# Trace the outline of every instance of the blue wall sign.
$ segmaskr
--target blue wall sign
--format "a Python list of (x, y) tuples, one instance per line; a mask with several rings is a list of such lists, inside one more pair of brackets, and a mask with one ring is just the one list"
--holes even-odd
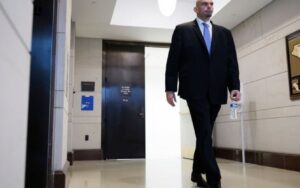
[(82, 96), (81, 101), (81, 110), (84, 111), (93, 111), (93, 105), (94, 97), (92, 96)]

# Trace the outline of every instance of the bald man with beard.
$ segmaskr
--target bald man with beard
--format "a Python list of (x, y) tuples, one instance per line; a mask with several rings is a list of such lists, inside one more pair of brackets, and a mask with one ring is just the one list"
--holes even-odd
[[(215, 120), (222, 104), (227, 104), (227, 90), (229, 91), (231, 100), (240, 101), (240, 89), (239, 72), (236, 51), (232, 35), (229, 30), (221, 26), (216, 25), (210, 21), (213, 11), (214, 4), (212, 0), (197, 0), (194, 11), (197, 15), (196, 19), (190, 22), (178, 25), (174, 30), (166, 67), (165, 80), (165, 88), (167, 101), (171, 106), (175, 106), (178, 80), (179, 84), (178, 95), (182, 98), (186, 100), (189, 108), (196, 136), (196, 146), (194, 154), (193, 165), (191, 180), (196, 183), (198, 187), (221, 188), (221, 176), (219, 168), (214, 155), (212, 144), (212, 133)], [(201, 176), (206, 174), (206, 182)]]

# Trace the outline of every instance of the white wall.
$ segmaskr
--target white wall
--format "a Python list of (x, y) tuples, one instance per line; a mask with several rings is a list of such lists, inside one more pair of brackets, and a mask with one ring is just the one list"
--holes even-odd
[(76, 26), (75, 22), (72, 22), (71, 25), (70, 51), (69, 58), (70, 63), (69, 70), (69, 77), (68, 92), (69, 96), (68, 117), (68, 139), (67, 148), (68, 152), (72, 152), (72, 144), (73, 136), (72, 138), (73, 126), (73, 104), (74, 98), (73, 100), (74, 95), (73, 95), (75, 80), (75, 49), (76, 43), (75, 45), (76, 37)]
[(180, 117), (181, 137), (181, 150), (183, 158), (193, 158), (195, 148), (196, 144), (196, 138), (193, 126), (192, 121), (188, 107), (186, 101), (182, 99), (179, 100), (180, 104)]
[(33, 5), (31, 0), (15, 1), (17, 0), (0, 0), (0, 23), (1, 27), (0, 32), (0, 85), (1, 89), (0, 96), (1, 105), (0, 112), (0, 125), (1, 129), (0, 146), (1, 153), (0, 158), (0, 175), (1, 179), (0, 184), (1, 188), (7, 187), (20, 188), (24, 187), (25, 175), (27, 131), (28, 101), (29, 97), (30, 54), (31, 47), (32, 27)]
[[(181, 187), (181, 160), (177, 160), (181, 158), (180, 130), (179, 107), (179, 103), (174, 107), (172, 107), (167, 103), (165, 93), (165, 67), (168, 54), (169, 48), (155, 47), (145, 47), (145, 89), (146, 139), (146, 187)], [(169, 174), (171, 168), (173, 174)], [(163, 160), (163, 164), (160, 162)]]
[(180, 143), (180, 132), (179, 109), (179, 103), (174, 107), (172, 107), (167, 103), (165, 93), (165, 67), (169, 49), (167, 48), (149, 47), (145, 47), (145, 98), (146, 120), (146, 159), (181, 158)]
[[(244, 107), (245, 111), (244, 115), (245, 119), (246, 137), (246, 149), (296, 154), (300, 154), (300, 101), (290, 101), (289, 94), (287, 64), (286, 48), (285, 43), (285, 36), (300, 29), (300, 0), (290, 0), (286, 1), (276, 0), (233, 29), (233, 34), (237, 48), (240, 69), (241, 79), (244, 83), (244, 89), (245, 93), (244, 98), (245, 102)], [(239, 122), (229, 120), (229, 113), (228, 108), (222, 108), (218, 118), (216, 128), (216, 146), (228, 148), (241, 148)]]
[(68, 131), (68, 119), (70, 96), (69, 97), (70, 69), (70, 51), (71, 29), (71, 14), (72, 0), (61, 0), (58, 1), (56, 41), (55, 68), (55, 84), (54, 88), (55, 92), (54, 101), (53, 141), (53, 170), (56, 171), (65, 170), (67, 163), (67, 153)]
[[(76, 38), (75, 57), (75, 76), (74, 89), (75, 93), (73, 97), (72, 122), (72, 149), (101, 149), (101, 105), (102, 97), (101, 99), (102, 76), (102, 39)], [(81, 95), (94, 96), (94, 111), (81, 111)], [(81, 81), (91, 81), (95, 82), (95, 92), (81, 92)], [(85, 135), (89, 135), (89, 140), (85, 142)]]

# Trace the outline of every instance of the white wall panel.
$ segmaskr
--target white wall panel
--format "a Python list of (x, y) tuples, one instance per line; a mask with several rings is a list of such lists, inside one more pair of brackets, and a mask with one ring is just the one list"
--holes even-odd
[[(12, 187), (19, 188), (24, 187), (25, 179), (26, 152), (28, 108), (29, 90), (30, 60), (30, 52), (29, 52), (31, 41), (32, 19), (32, 1), (20, 2), (20, 5), (14, 6), (15, 1), (6, 1), (2, 0), (0, 3), (0, 21), (1, 25), (0, 46), (0, 85), (2, 89), (0, 93), (1, 106), (0, 111), (0, 123), (1, 127), (0, 148), (1, 152), (0, 159), (0, 177), (6, 177), (1, 179), (0, 183), (0, 187)], [(19, 13), (16, 9), (20, 10)]]
[(146, 159), (169, 158), (177, 158), (181, 157), (180, 148), (181, 148), (180, 139), (180, 124), (179, 107), (179, 103), (177, 103), (176, 107), (172, 107), (167, 103), (165, 93), (165, 82), (164, 80), (165, 66), (169, 49), (165, 48), (145, 47), (145, 98), (146, 108), (145, 106), (146, 114)]
[[(239, 60), (241, 79), (244, 83), (244, 111), (246, 142), (246, 149), (264, 151), (300, 154), (299, 142), (300, 122), (299, 120), (300, 116), (299, 110), (300, 106), (300, 101), (290, 101), (289, 94), (286, 49), (284, 37), (300, 28), (300, 13), (296, 7), (300, 7), (300, 1), (293, 0), (289, 1), (282, 1), (276, 0), (239, 25), (233, 31), (233, 35), (236, 42)], [(215, 142), (217, 147), (240, 148), (241, 144), (240, 137), (240, 122), (229, 120), (229, 110), (228, 106), (223, 106), (217, 120)], [(280, 13), (284, 12), (284, 16)]]

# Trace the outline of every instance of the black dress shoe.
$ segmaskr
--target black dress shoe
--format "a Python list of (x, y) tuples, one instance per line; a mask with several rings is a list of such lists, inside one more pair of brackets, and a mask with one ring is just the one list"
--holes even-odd
[(201, 175), (197, 176), (192, 175), (191, 180), (193, 182), (197, 183), (197, 186), (203, 188), (208, 188), (208, 185)]

